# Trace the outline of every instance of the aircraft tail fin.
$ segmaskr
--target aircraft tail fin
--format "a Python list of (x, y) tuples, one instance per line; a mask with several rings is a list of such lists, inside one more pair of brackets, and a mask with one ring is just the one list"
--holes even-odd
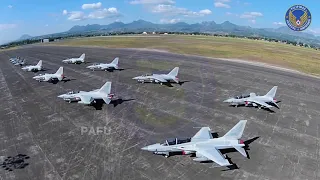
[(81, 59), (83, 62), (85, 59), (85, 53), (84, 53), (78, 58)]
[(274, 98), (276, 94), (277, 88), (277, 86), (275, 86), (265, 95), (273, 98)]
[(113, 83), (109, 82), (107, 82), (100, 88), (99, 92), (107, 94), (110, 94), (111, 90), (111, 84)]
[(36, 66), (42, 66), (42, 60), (40, 60), (37, 64)]
[(58, 75), (63, 75), (63, 67), (60, 67), (55, 74)]
[(169, 73), (167, 74), (170, 76), (176, 76), (174, 77), (178, 76), (179, 68), (180, 67), (176, 67)]
[(110, 63), (117, 66), (118, 66), (119, 60), (119, 58), (117, 57)]
[(241, 120), (230, 130), (228, 130), (230, 131), (226, 133), (223, 137), (230, 139), (240, 139), (242, 136), (247, 120)]

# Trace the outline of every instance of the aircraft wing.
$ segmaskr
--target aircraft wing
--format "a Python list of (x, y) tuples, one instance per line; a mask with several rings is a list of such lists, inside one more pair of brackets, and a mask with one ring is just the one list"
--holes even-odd
[(253, 102), (262, 106), (269, 108), (274, 107), (262, 101), (254, 100), (255, 99), (251, 100), (249, 101), (252, 102)]
[(211, 132), (209, 131), (211, 131), (209, 127), (203, 127), (191, 138), (191, 142), (197, 142), (205, 140), (211, 139), (213, 138)]
[(161, 82), (167, 82), (167, 80), (163, 79), (165, 78), (152, 76), (151, 79), (157, 80)]
[(94, 99), (90, 96), (84, 95), (79, 95), (80, 99), (81, 99), (81, 103), (86, 104), (91, 104)]
[(197, 153), (198, 153), (207, 158), (220, 165), (221, 166), (226, 166), (231, 165), (227, 159), (222, 155), (220, 151), (215, 148), (205, 149), (200, 148), (196, 148)]

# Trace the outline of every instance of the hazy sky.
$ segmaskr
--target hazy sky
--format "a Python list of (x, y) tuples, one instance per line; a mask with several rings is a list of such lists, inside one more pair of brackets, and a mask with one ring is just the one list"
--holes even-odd
[(208, 21), (213, 21), (220, 23), (227, 21), (240, 25), (245, 25), (253, 27), (267, 27), (275, 28), (285, 25), (284, 17), (286, 12), (291, 5), (301, 4), (305, 5), (311, 12), (312, 16), (312, 22), (310, 26), (306, 31), (320, 36), (320, 0), (309, 0), (305, 1), (297, 0), (203, 0), (102, 0), (98, 1), (84, 0), (1, 0), (0, 10), (1, 14), (0, 19), (0, 44), (17, 39), (23, 34), (27, 34), (34, 36), (65, 31), (69, 30), (73, 25), (100, 24), (108, 24), (115, 21), (130, 22), (136, 20), (141, 19), (157, 23), (175, 23), (181, 21), (189, 23)]

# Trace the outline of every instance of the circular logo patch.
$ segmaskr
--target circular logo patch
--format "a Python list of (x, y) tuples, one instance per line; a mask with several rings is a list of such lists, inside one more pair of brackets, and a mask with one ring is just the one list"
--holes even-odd
[(305, 6), (301, 5), (295, 5), (291, 7), (290, 7), (286, 13), (285, 18), (286, 23), (289, 28), (295, 31), (302, 31), (309, 27), (309, 26), (311, 23), (311, 14), (309, 10)]

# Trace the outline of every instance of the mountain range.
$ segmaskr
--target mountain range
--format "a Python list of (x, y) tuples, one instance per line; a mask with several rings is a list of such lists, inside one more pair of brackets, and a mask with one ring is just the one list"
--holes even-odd
[(42, 36), (36, 37), (33, 38), (55, 37), (60, 36), (66, 36), (72, 34), (90, 34), (105, 32), (105, 33), (114, 32), (144, 32), (142, 31), (151, 32), (179, 32), (194, 33), (192, 32), (206, 33), (231, 35), (244, 36), (257, 36), (277, 39), (280, 40), (286, 40), (306, 43), (315, 45), (320, 46), (320, 37), (315, 36), (311, 34), (303, 32), (299, 32), (293, 31), (286, 26), (283, 26), (275, 29), (271, 28), (252, 28), (248, 26), (240, 26), (232, 23), (228, 21), (218, 24), (213, 21), (208, 21), (200, 23), (190, 24), (184, 22), (180, 22), (173, 24), (157, 24), (150, 22), (142, 20), (138, 20), (126, 24), (122, 22), (116, 22), (106, 25), (93, 24), (84, 26), (74, 26), (69, 30), (65, 32)]

